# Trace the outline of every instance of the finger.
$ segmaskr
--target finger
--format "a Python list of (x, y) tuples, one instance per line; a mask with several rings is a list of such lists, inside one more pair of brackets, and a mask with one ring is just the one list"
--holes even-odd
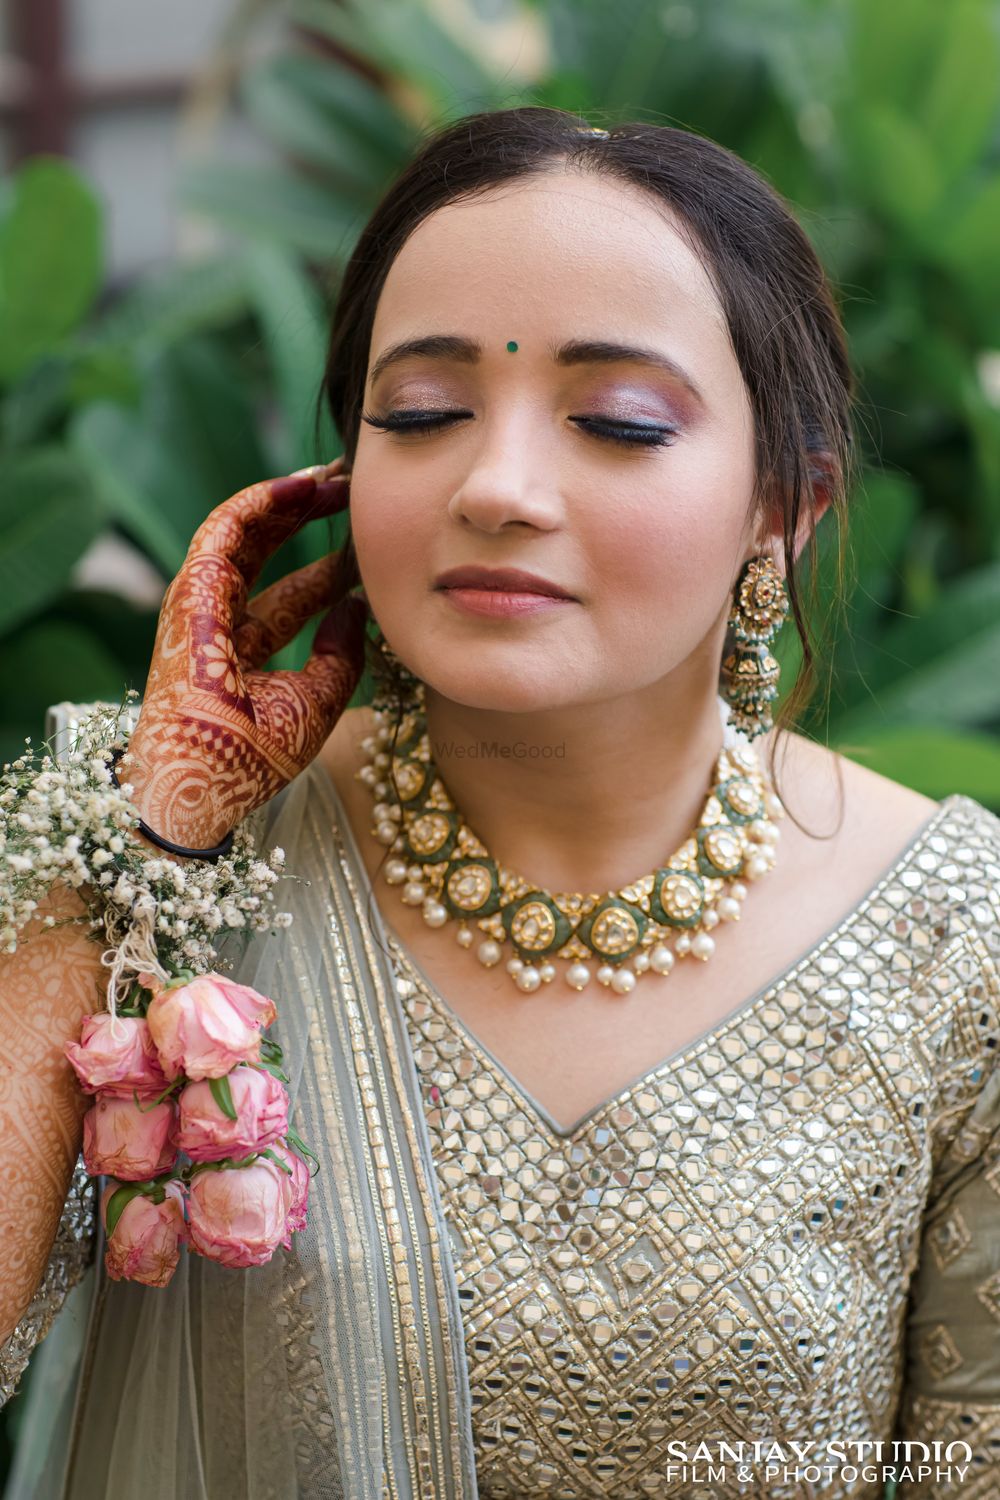
[(196, 530), (188, 551), (188, 560), (208, 554), (225, 557), (242, 577), (248, 591), (253, 585), (265, 561), (280, 545), (313, 519), (338, 513), (349, 504), (350, 476), (329, 470), (336, 468), (339, 460), (330, 465), (315, 466), (311, 469), (248, 486), (215, 508)]
[(238, 656), (246, 668), (259, 668), (297, 635), (302, 626), (319, 611), (330, 606), (341, 554), (335, 552), (296, 570), (275, 582), (247, 603), (245, 614), (233, 636)]
[(301, 671), (284, 670), (252, 673), (247, 683), (257, 709), (258, 723), (275, 724), (287, 756), (303, 769), (317, 754), (351, 699), (363, 672), (367, 609), (363, 600), (350, 594), (336, 604), (322, 624), (322, 649), (315, 649)]

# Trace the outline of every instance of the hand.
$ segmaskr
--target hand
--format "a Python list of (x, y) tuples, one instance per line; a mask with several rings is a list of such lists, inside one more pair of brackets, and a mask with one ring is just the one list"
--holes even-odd
[(120, 781), (133, 785), (135, 806), (146, 823), (160, 836), (190, 848), (213, 848), (234, 826), (301, 772), (319, 752), (354, 692), (363, 669), (367, 603), (362, 596), (347, 594), (335, 603), (318, 629), (311, 654), (301, 671), (263, 671), (264, 664), (329, 602), (338, 552), (282, 577), (250, 601), (247, 597), (267, 558), (307, 521), (342, 511), (349, 501), (349, 477), (341, 473), (342, 459), (246, 487), (215, 508), (196, 531), (182, 566), (164, 595), (147, 683), (138, 720), (119, 768)]

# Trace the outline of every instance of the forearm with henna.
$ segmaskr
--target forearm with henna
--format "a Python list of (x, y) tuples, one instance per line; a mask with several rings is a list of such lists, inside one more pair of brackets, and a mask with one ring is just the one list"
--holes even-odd
[(338, 462), (249, 487), (214, 510), (195, 534), (184, 564), (165, 594), (139, 720), (119, 769), (121, 782), (133, 785), (135, 806), (145, 823), (164, 838), (190, 848), (212, 848), (242, 819), (300, 773), (318, 753), (355, 688), (362, 669), (366, 603), (350, 595), (338, 601), (317, 632), (312, 656), (300, 672), (262, 670), (268, 659), (329, 602), (338, 559), (335, 553), (288, 575), (250, 601), (247, 596), (267, 556), (309, 519), (332, 514), (346, 505), (348, 481)]
[[(77, 1040), (83, 1018), (105, 1004), (102, 944), (91, 937), (81, 894), (62, 885), (51, 889), (26, 927), (15, 954), (0, 956), (0, 1158), (0, 1343), (8, 1337), (25, 1312), (45, 1271), (82, 1141), (82, 1120), (89, 1103), (64, 1052), (65, 1043)], [(49, 913), (62, 925), (43, 927), (42, 918)]]

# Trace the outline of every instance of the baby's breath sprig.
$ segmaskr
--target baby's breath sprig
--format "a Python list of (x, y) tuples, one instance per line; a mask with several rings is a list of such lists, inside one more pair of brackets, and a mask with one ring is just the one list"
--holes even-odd
[[(215, 944), (223, 932), (288, 928), (292, 914), (273, 910), (275, 883), (283, 876), (284, 851), (276, 846), (265, 859), (258, 858), (249, 819), (236, 828), (231, 852), (214, 863), (190, 860), (183, 864), (154, 855), (136, 835), (139, 818), (130, 800), (134, 788), (127, 782), (116, 788), (110, 778), (111, 750), (126, 750), (131, 731), (122, 721), (138, 692), (128, 689), (119, 708), (101, 704), (79, 722), (69, 748), (57, 756), (52, 740), (34, 750), (28, 737), (25, 750), (0, 773), (0, 950), (12, 954), (44, 895), (59, 883), (79, 889), (88, 918), (92, 935), (107, 945), (103, 961), (111, 970), (108, 991), (109, 1009), (115, 1010), (120, 994), (127, 996), (137, 974), (146, 970), (165, 980), (184, 971), (206, 974), (219, 965)], [(55, 926), (58, 919), (46, 914), (42, 925)]]

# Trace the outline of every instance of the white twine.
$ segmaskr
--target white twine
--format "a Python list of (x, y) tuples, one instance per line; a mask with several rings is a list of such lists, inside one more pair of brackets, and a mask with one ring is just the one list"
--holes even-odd
[(165, 984), (172, 978), (157, 957), (155, 937), (155, 905), (139, 901), (133, 909), (131, 921), (120, 943), (104, 952), (101, 959), (102, 964), (110, 969), (107, 991), (108, 1001), (107, 1007), (113, 1017), (112, 1034), (117, 1020), (117, 997), (119, 988), (133, 981), (126, 978), (126, 974), (136, 977), (142, 973), (151, 974)]

